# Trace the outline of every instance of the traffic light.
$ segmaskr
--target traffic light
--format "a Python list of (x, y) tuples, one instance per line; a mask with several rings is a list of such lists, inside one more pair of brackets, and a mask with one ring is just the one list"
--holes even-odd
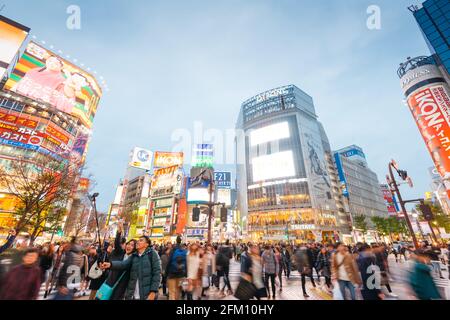
[(402, 179), (403, 180), (405, 181), (408, 177), (407, 171), (403, 170), (398, 170), (398, 173), (399, 175)]
[(426, 221), (432, 221), (434, 219), (434, 215), (433, 214), (430, 206), (422, 203), (420, 206), (420, 211), (422, 212), (423, 216)]
[(227, 208), (223, 207), (222, 207), (220, 211), (220, 221), (223, 222), (227, 222), (227, 216), (228, 212)]
[(195, 207), (193, 208), (192, 217), (192, 221), (194, 222), (198, 222), (200, 219), (200, 209), (199, 207)]

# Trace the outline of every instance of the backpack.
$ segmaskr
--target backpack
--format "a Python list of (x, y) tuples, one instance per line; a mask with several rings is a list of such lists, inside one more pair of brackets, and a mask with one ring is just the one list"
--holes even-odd
[(225, 248), (221, 248), (216, 256), (216, 265), (219, 266), (223, 267), (229, 264), (229, 258), (227, 253), (228, 253), (226, 249)]
[(184, 250), (180, 248), (176, 248), (173, 253), (171, 258), (170, 263), (169, 273), (172, 275), (183, 276), (186, 272), (186, 257), (187, 253), (186, 250)]

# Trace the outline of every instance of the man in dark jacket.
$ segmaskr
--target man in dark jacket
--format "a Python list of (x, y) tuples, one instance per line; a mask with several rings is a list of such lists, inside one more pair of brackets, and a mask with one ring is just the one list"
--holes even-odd
[(360, 253), (357, 262), (360, 272), (362, 280), (362, 286), (361, 293), (364, 300), (380, 300), (384, 299), (384, 295), (381, 290), (381, 281), (380, 270), (376, 263), (376, 258), (370, 246), (366, 244), (363, 244), (360, 249)]
[(281, 254), (282, 260), (282, 264), (281, 266), (284, 272), (286, 277), (289, 279), (291, 270), (291, 256), (285, 245), (282, 246)]
[(39, 254), (37, 249), (32, 248), (26, 250), (23, 255), (22, 264), (13, 267), (6, 275), (0, 294), (0, 300), (33, 300), (37, 299), (41, 282), (41, 271), (37, 264)]
[(137, 250), (132, 256), (124, 261), (115, 261), (102, 263), (100, 268), (104, 269), (111, 268), (111, 270), (127, 270), (130, 272), (130, 276), (125, 296), (125, 300), (156, 300), (161, 280), (161, 261), (156, 251), (152, 248), (150, 239), (146, 236), (141, 236), (136, 244)]
[[(115, 240), (114, 244), (114, 248), (110, 255), (109, 260), (112, 261), (122, 261), (126, 260), (131, 257), (134, 252), (135, 252), (136, 242), (135, 240), (131, 240), (127, 242), (125, 238), (122, 237), (123, 231), (123, 222), (119, 222)], [(110, 286), (115, 288), (111, 296), (110, 300), (122, 300), (124, 299), (129, 280), (129, 274), (128, 270), (121, 271), (117, 270), (111, 270), (105, 282)], [(117, 283), (115, 282), (120, 281)]]
[(229, 272), (230, 260), (233, 256), (233, 251), (229, 244), (229, 240), (227, 239), (224, 245), (220, 247), (216, 256), (216, 266), (218, 273), (219, 283), (220, 285), (220, 277), (223, 276), (224, 280), (224, 285), (220, 292), (220, 296), (224, 298), (225, 294), (224, 291), (226, 286), (228, 289), (228, 294), (233, 294), (229, 278)]

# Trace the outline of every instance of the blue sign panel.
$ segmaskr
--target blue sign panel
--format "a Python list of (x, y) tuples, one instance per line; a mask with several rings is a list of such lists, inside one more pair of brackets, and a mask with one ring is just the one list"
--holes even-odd
[(365, 158), (364, 152), (363, 154), (360, 150), (356, 149), (352, 149), (345, 152), (342, 152), (341, 154), (346, 157), (348, 158), (356, 155), (361, 156), (359, 157)]
[(349, 195), (347, 187), (347, 184), (344, 171), (342, 165), (340, 157), (341, 156), (337, 153), (334, 154), (335, 158), (336, 166), (337, 168), (343, 196), (347, 197), (348, 199)]
[(231, 188), (231, 172), (214, 172), (214, 177), (215, 185), (219, 188)]

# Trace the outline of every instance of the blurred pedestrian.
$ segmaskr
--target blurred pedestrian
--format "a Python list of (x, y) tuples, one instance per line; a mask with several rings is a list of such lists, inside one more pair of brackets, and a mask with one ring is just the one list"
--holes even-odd
[(2, 287), (0, 291), (0, 300), (34, 300), (38, 298), (39, 291), (41, 283), (41, 271), (38, 265), (39, 251), (35, 248), (28, 248), (23, 253), (22, 263), (12, 268), (5, 276)]
[(431, 269), (429, 265), (431, 260), (428, 254), (422, 250), (418, 250), (413, 257), (414, 262), (410, 276), (409, 281), (412, 288), (415, 293), (417, 298), (421, 300), (432, 300), (441, 299), (441, 297), (431, 274)]
[(349, 252), (348, 248), (344, 244), (340, 243), (337, 248), (337, 252), (333, 254), (332, 259), (332, 279), (337, 281), (343, 298), (346, 299), (347, 298), (346, 291), (347, 288), (350, 292), (350, 296), (352, 300), (356, 300), (355, 285), (361, 285), (361, 280), (354, 256)]

